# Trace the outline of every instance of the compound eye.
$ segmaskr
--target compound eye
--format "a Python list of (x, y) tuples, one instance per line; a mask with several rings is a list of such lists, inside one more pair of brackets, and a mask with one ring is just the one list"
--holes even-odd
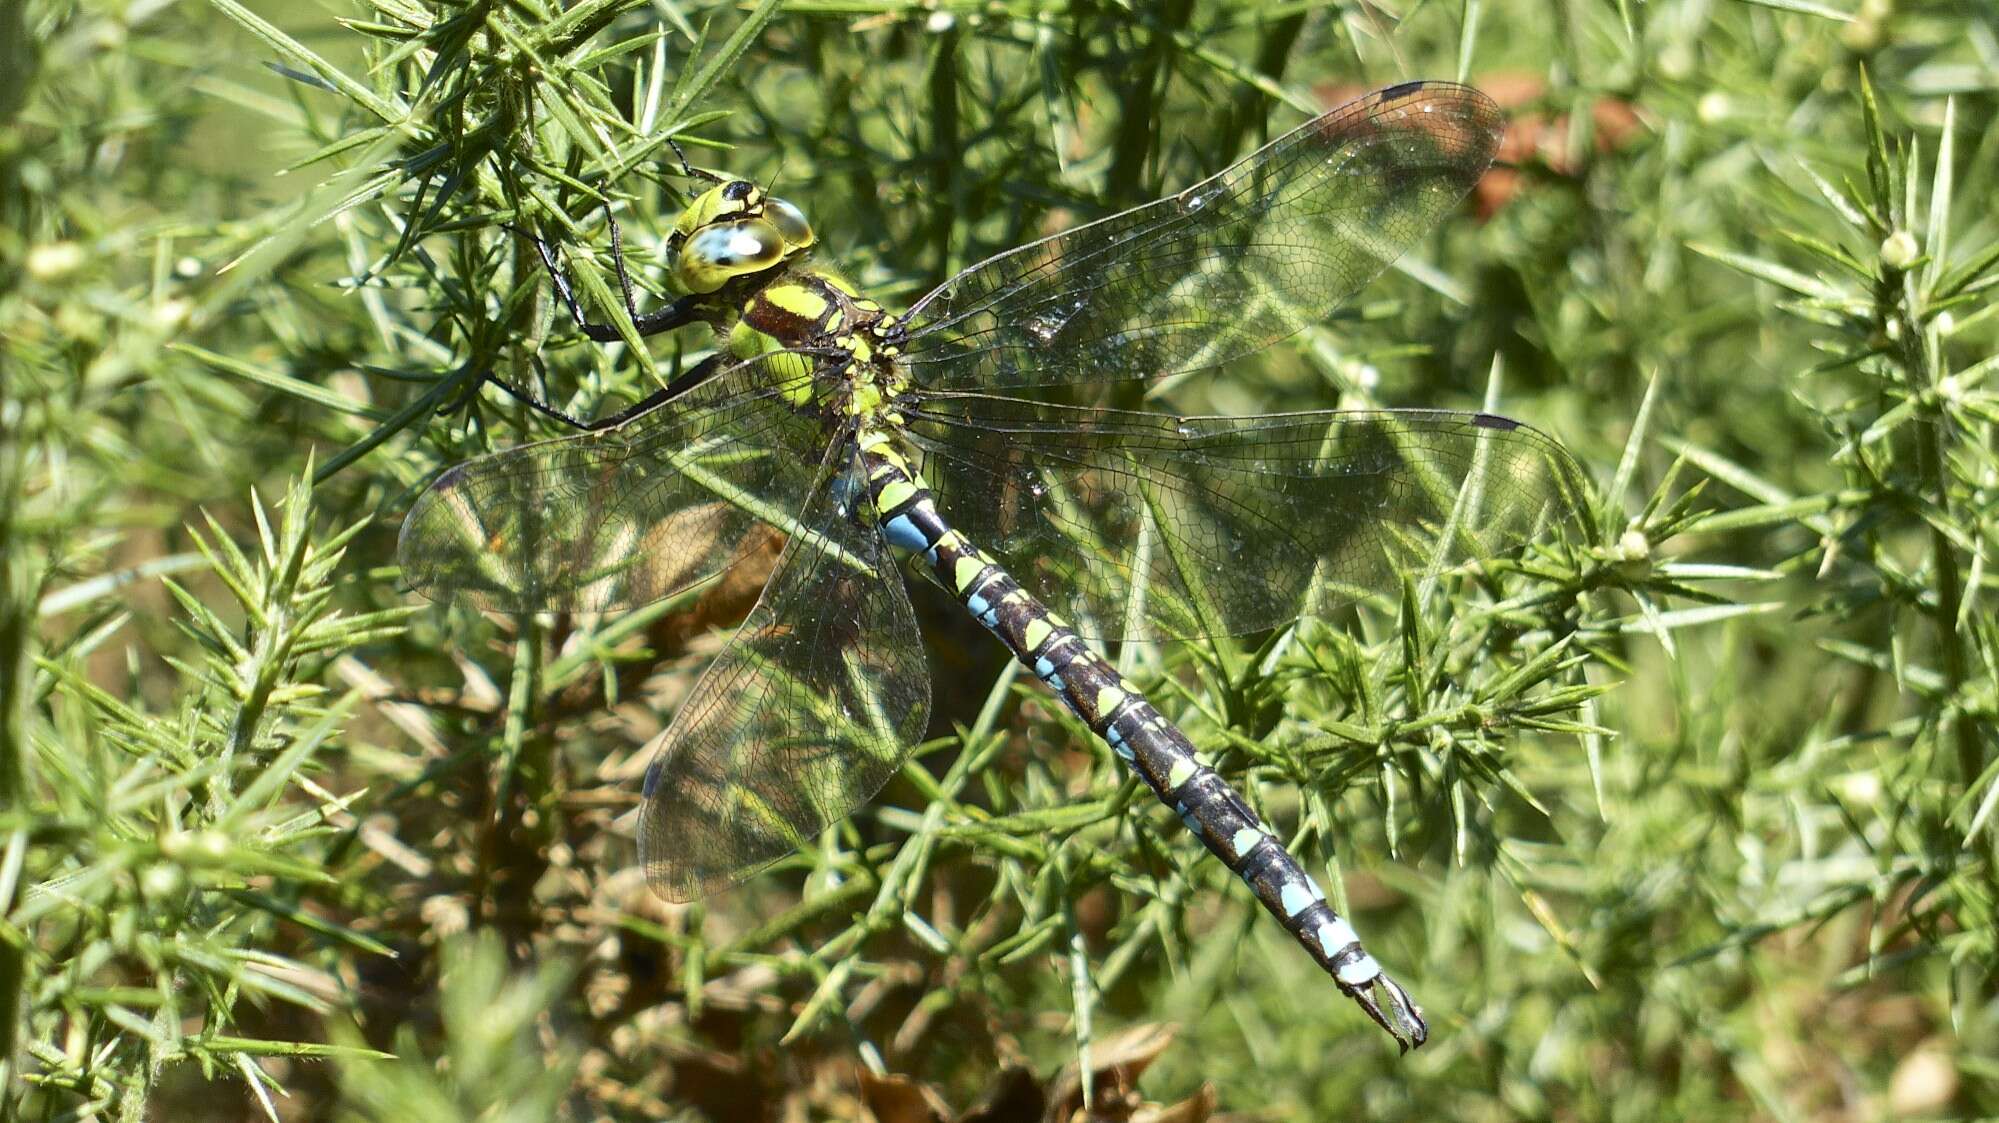
[(795, 247), (809, 245), (814, 239), (808, 220), (799, 208), (781, 199), (772, 198), (766, 201), (763, 208), (765, 218), (787, 243)]
[(784, 253), (783, 239), (770, 223), (759, 219), (709, 225), (693, 233), (681, 248), (675, 268), (676, 275), (688, 292), (712, 292), (736, 277), (758, 272), (778, 264)]

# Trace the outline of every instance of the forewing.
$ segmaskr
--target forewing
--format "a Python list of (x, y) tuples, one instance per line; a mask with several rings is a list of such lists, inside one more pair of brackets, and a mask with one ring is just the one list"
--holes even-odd
[(1322, 320), (1439, 221), (1488, 167), (1497, 145), (1502, 121), (1497, 107), (1476, 89), (1445, 83), (1415, 82), (1380, 90), (1307, 122), (1234, 166), (1176, 195), (1004, 252), (952, 278), (911, 310), (907, 362), (917, 383), (938, 390), (1004, 390), (1031, 386), (1151, 378), (1224, 364)]
[(900, 767), (925, 729), (929, 694), (927, 664), (907, 593), (869, 503), (850, 440), (837, 441), (820, 482), (756, 607), (723, 653), (698, 681), (659, 743), (646, 775), (639, 847), (651, 886), (668, 899), (685, 901), (742, 879), (795, 849), (872, 797)]
[(405, 580), (427, 598), (458, 598), (495, 611), (609, 611), (642, 605), (704, 580), (725, 569), (754, 538), (750, 533), (760, 521), (783, 528), (802, 503), (821, 453), (816, 424), (793, 411), (784, 394), (798, 381), (796, 354), (778, 352), (737, 366), (615, 429), (526, 445), (471, 460), (447, 470), (412, 506), (399, 536), (398, 557)]
[(1491, 557), (1578, 510), (1583, 480), (1572, 459), (1553, 439), (1528, 426), (1490, 414), (1423, 410), (1325, 411), (1252, 417), (1189, 417), (1075, 408), (969, 394), (928, 399), (911, 415), (910, 438), (926, 455), (922, 467), (952, 525), (993, 553), (1086, 636), (1101, 639), (1166, 639), (1257, 631), (1397, 587), (1403, 573), (1423, 575), (1455, 560)]

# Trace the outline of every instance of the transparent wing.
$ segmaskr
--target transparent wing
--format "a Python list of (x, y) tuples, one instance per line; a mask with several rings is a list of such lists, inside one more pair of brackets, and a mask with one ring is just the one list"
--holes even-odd
[(1490, 557), (1578, 510), (1583, 479), (1570, 456), (1550, 437), (1523, 424), (1490, 414), (1424, 410), (1324, 411), (1251, 417), (1182, 417), (1062, 406), (977, 395), (938, 395), (911, 411), (909, 437), (926, 456), (922, 468), (954, 526), (998, 557), (1087, 636), (1102, 639), (1162, 639), (1256, 631), (1397, 587), (1402, 573), (1422, 575), (1457, 559)]
[(737, 881), (790, 852), (873, 796), (900, 767), (925, 729), (930, 688), (924, 650), (900, 574), (874, 518), (850, 440), (840, 440), (828, 456), (826, 469), (759, 602), (724, 652), (698, 681), (660, 742), (646, 776), (639, 848), (653, 889), (670, 900), (687, 900)]
[(824, 445), (816, 424), (787, 405), (786, 389), (799, 380), (795, 353), (772, 353), (735, 367), (617, 428), (516, 447), (449, 468), (416, 500), (403, 525), (397, 551), (405, 580), (434, 601), (454, 596), (497, 611), (612, 610), (640, 606), (704, 580), (732, 563), (760, 521), (784, 528), (804, 499)]
[(1446, 83), (1414, 82), (1379, 90), (1312, 120), (1219, 174), (1175, 195), (1008, 251), (967, 269), (925, 297), (910, 313), (909, 368), (918, 385), (943, 390), (1006, 390), (1031, 386), (1151, 378), (1224, 364), (1322, 320), (1439, 221), (1488, 167), (1500, 136), (1501, 117), (1494, 103), (1474, 89)]

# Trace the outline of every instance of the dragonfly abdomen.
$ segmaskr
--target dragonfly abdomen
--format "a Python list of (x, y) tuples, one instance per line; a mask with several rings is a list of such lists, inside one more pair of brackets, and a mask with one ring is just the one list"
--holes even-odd
[(951, 527), (937, 511), (929, 490), (884, 433), (861, 438), (862, 463), (885, 534), (892, 544), (921, 554), (947, 588), (1126, 763), (1212, 853), (1247, 883), (1266, 907), (1350, 997), (1406, 1048), (1424, 1042), (1428, 1030), (1415, 1003), (1363, 948), (1351, 926), (1329, 906), (1321, 889), (1233, 788), (1201, 758), (1185, 734), (1164, 717), (1077, 634), (1021, 586), (1006, 569)]

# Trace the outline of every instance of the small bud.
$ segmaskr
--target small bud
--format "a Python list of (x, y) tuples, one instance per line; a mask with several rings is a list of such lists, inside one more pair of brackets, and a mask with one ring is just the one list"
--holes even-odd
[(155, 863), (148, 866), (140, 876), (139, 887), (142, 896), (155, 900), (165, 899), (179, 893), (186, 883), (179, 868), (169, 863)]
[(228, 835), (220, 830), (206, 829), (194, 833), (191, 856), (199, 861), (208, 862), (220, 862), (227, 858), (231, 850), (231, 841)]
[(1696, 107), (1696, 115), (1701, 123), (1713, 125), (1726, 119), (1732, 114), (1732, 105), (1728, 96), (1718, 91), (1711, 91), (1700, 98)]
[(230, 838), (224, 833), (210, 828), (196, 831), (177, 830), (161, 839), (160, 847), (162, 854), (185, 864), (198, 866), (218, 862), (226, 858), (230, 850)]
[(1931, 321), (1939, 335), (1947, 337), (1952, 334), (1955, 328), (1954, 316), (1948, 311), (1937, 312)]
[(956, 25), (956, 17), (952, 12), (939, 10), (931, 13), (927, 18), (925, 24), (925, 30), (933, 34), (940, 34), (950, 30)]
[(1652, 553), (1650, 541), (1643, 531), (1634, 526), (1625, 530), (1609, 553), (1612, 561), (1621, 574), (1630, 579), (1641, 579), (1649, 573), (1652, 560)]
[(1879, 256), (1883, 265), (1890, 270), (1899, 271), (1907, 269), (1919, 256), (1920, 248), (1913, 235), (1906, 231), (1898, 229), (1889, 235), (1882, 243), (1879, 250)]
[(1842, 795), (1851, 802), (1863, 806), (1871, 807), (1879, 801), (1883, 789), (1878, 775), (1870, 771), (1862, 771), (1849, 774), (1834, 782)]
[(73, 242), (58, 242), (38, 245), (30, 249), (26, 257), (26, 272), (30, 278), (40, 281), (53, 281), (73, 272), (84, 263), (84, 252), (82, 247)]
[(1665, 47), (1659, 55), (1656, 64), (1661, 75), (1671, 80), (1682, 81), (1690, 77), (1696, 68), (1696, 62), (1692, 50), (1685, 42), (1676, 40)]
[(153, 320), (158, 327), (171, 331), (176, 330), (185, 325), (192, 310), (192, 303), (182, 298), (174, 298), (164, 301), (153, 309)]
[(1856, 54), (1871, 54), (1880, 48), (1886, 40), (1880, 20), (1861, 15), (1848, 22), (1840, 29), (1840, 42), (1850, 51)]

